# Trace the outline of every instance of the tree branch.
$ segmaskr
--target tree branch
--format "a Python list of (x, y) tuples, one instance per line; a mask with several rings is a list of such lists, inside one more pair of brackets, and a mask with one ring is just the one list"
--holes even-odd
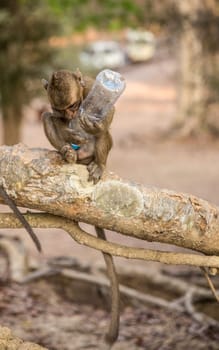
[[(41, 213), (29, 213), (24, 216), (33, 228), (59, 228), (64, 230), (69, 233), (72, 238), (78, 243), (112, 255), (132, 259), (136, 259), (150, 261), (155, 261), (167, 264), (176, 264), (174, 265), (182, 264), (194, 266), (212, 267), (219, 268), (219, 256), (204, 256), (196, 254), (182, 253), (177, 253), (146, 249), (128, 247), (114, 243), (109, 242), (93, 236), (82, 230), (77, 223), (59, 216)], [(0, 228), (22, 228), (22, 225), (18, 219), (12, 214), (0, 213)]]
[[(108, 229), (143, 240), (172, 244), (191, 249), (207, 254), (219, 255), (219, 209), (207, 202), (191, 195), (178, 193), (172, 191), (149, 188), (124, 181), (110, 173), (106, 173), (103, 179), (96, 186), (87, 181), (88, 175), (86, 167), (82, 165), (72, 165), (65, 163), (57, 152), (43, 149), (30, 149), (21, 144), (12, 147), (0, 146), (0, 182), (17, 205), (40, 210), (100, 227)], [(141, 258), (145, 255), (143, 249), (136, 254), (126, 251), (126, 257)], [(151, 253), (151, 260), (163, 261), (163, 255), (160, 251), (156, 257)], [(186, 259), (187, 263), (191, 263), (189, 255), (185, 254)], [(115, 255), (119, 255), (122, 248), (118, 248)], [(219, 266), (214, 257), (214, 262), (212, 266)], [(102, 249), (107, 242), (101, 242)], [(174, 263), (178, 263), (178, 258), (174, 259)], [(89, 245), (94, 237), (89, 238)], [(210, 266), (203, 263), (199, 266)], [(196, 259), (205, 259), (200, 256)], [(112, 248), (108, 253), (112, 254)]]

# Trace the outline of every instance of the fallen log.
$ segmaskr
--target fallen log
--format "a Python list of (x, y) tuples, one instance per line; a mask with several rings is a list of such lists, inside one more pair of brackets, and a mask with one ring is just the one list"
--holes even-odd
[(29, 208), (36, 209), (67, 218), (79, 222), (83, 222), (111, 230), (143, 240), (171, 244), (194, 250), (209, 255), (219, 255), (219, 208), (190, 194), (177, 193), (169, 190), (160, 190), (156, 188), (149, 188), (122, 180), (117, 175), (105, 172), (103, 179), (96, 185), (88, 181), (88, 173), (85, 166), (76, 164), (75, 165), (67, 164), (56, 151), (52, 151), (45, 149), (31, 149), (22, 144), (0, 147), (0, 183), (17, 205)]

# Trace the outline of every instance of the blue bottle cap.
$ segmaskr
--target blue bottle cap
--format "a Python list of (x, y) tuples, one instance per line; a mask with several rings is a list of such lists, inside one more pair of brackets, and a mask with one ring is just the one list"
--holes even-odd
[(76, 144), (73, 144), (72, 142), (71, 146), (73, 150), (79, 150), (80, 148), (80, 146)]

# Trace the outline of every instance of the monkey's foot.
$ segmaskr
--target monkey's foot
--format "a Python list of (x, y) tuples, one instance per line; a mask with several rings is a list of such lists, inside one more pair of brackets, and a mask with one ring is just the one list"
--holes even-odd
[(99, 181), (103, 173), (103, 168), (94, 162), (91, 162), (87, 167), (89, 174), (89, 179), (87, 180), (92, 181), (93, 181), (95, 185), (98, 181)]
[(67, 162), (72, 164), (76, 163), (77, 159), (77, 154), (75, 150), (73, 149), (72, 149), (71, 145), (65, 145), (65, 147), (64, 145), (60, 151), (63, 157)]

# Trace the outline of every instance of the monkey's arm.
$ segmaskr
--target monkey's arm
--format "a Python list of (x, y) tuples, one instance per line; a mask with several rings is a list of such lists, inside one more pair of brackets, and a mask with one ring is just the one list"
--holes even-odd
[(48, 139), (53, 146), (61, 153), (65, 160), (66, 160), (70, 163), (74, 163), (77, 159), (77, 155), (75, 151), (71, 148), (71, 143), (75, 143), (79, 145), (85, 143), (86, 140), (77, 132), (69, 128), (68, 125), (69, 121), (63, 118), (57, 117), (52, 113), (46, 112), (42, 114), (43, 125), (45, 133)]
[(112, 147), (113, 141), (112, 143), (112, 138), (109, 132), (109, 128), (113, 118), (115, 110), (113, 107), (108, 113), (104, 120), (99, 122), (93, 122), (86, 118), (82, 120), (81, 125), (87, 132), (93, 134), (95, 137), (95, 146), (94, 159), (88, 166), (89, 175), (89, 179), (94, 181), (94, 183), (97, 183), (101, 177), (105, 167), (109, 152)]
[(0, 195), (8, 206), (11, 208), (15, 215), (20, 221), (28, 233), (31, 237), (38, 251), (41, 252), (42, 250), (42, 248), (39, 240), (35, 234), (32, 228), (29, 224), (25, 218), (19, 210), (12, 199), (9, 197), (7, 193), (1, 185), (0, 187)]
[(93, 180), (94, 183), (97, 183), (101, 177), (105, 168), (105, 167), (109, 152), (112, 147), (113, 141), (112, 143), (112, 138), (109, 132), (109, 128), (114, 116), (115, 109), (113, 107), (108, 113), (106, 117), (101, 121), (93, 121), (86, 117), (82, 116), (80, 118), (80, 123), (82, 128), (88, 133), (94, 135), (95, 139), (95, 144), (94, 159), (88, 166), (89, 176), (89, 180)]
[(105, 168), (109, 152), (113, 145), (112, 138), (109, 132), (105, 132), (107, 133), (103, 133), (98, 137), (96, 138), (96, 142), (94, 155), (94, 159), (88, 166), (89, 176), (89, 180), (94, 180), (92, 181), (96, 184), (98, 182), (102, 175)]
[(68, 127), (68, 125), (69, 121), (64, 119), (65, 118), (56, 117), (54, 113), (46, 112), (45, 111), (42, 115), (43, 124), (45, 133), (47, 137), (50, 142), (57, 150), (61, 150), (61, 148), (67, 144), (73, 143), (74, 142), (81, 145), (82, 144), (86, 142), (85, 138), (78, 132)]
[[(113, 107), (112, 107), (103, 120), (97, 121), (95, 120), (93, 121), (83, 115), (79, 115), (79, 120), (82, 128), (89, 134), (91, 134), (97, 137), (101, 136), (103, 133), (108, 131), (111, 123), (112, 123), (113, 117), (115, 112), (115, 108)], [(85, 99), (91, 90), (95, 80), (87, 76), (84, 77), (85, 87), (83, 93), (83, 98)]]

